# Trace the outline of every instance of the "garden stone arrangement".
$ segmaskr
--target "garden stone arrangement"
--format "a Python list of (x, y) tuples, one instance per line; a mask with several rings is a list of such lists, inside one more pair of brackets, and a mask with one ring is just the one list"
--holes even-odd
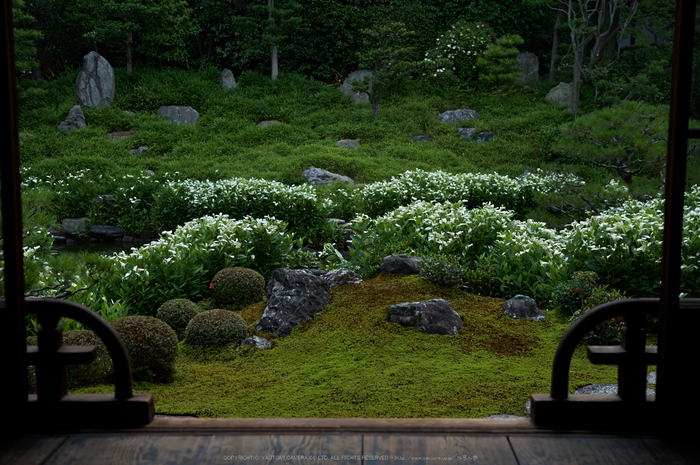
[(87, 126), (84, 113), (80, 105), (74, 105), (69, 112), (65, 120), (59, 124), (59, 130), (66, 132), (70, 132), (76, 130), (80, 130), (86, 128)]
[(83, 57), (83, 70), (79, 73), (76, 83), (76, 95), (80, 104), (86, 107), (103, 107), (111, 105), (114, 99), (116, 86), (113, 68), (105, 58), (93, 51)]
[(412, 327), (417, 329), (427, 334), (454, 335), (458, 334), (458, 330), (464, 326), (462, 319), (452, 307), (450, 303), (442, 299), (433, 299), (423, 302), (407, 302), (394, 305), (387, 309), (390, 322)]

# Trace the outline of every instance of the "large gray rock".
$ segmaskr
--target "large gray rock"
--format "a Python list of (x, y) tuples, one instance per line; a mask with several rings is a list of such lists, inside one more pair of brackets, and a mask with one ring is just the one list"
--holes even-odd
[(530, 297), (522, 295), (517, 295), (502, 304), (502, 308), (505, 314), (514, 319), (532, 319), (536, 321), (540, 321), (545, 319), (545, 314), (537, 308), (535, 301)]
[(545, 100), (555, 103), (565, 105), (571, 105), (572, 91), (573, 86), (571, 83), (567, 83), (561, 82), (555, 87), (551, 89), (545, 97)]
[(388, 308), (389, 320), (391, 323), (395, 323), (416, 328), (425, 333), (430, 334), (455, 335), (458, 334), (458, 330), (464, 326), (462, 319), (453, 308), (450, 303), (442, 299), (429, 299), (431, 300), (420, 302), (409, 302), (397, 304)]
[(330, 172), (313, 166), (303, 172), (304, 175), (308, 183), (313, 185), (320, 184), (328, 184), (339, 181), (354, 184), (354, 181), (349, 177)]
[(382, 262), (380, 269), (380, 272), (384, 274), (398, 274), (411, 275), (420, 274), (420, 258), (409, 256), (405, 254), (396, 254), (385, 257)]
[(349, 74), (346, 78), (343, 83), (339, 88), (342, 92), (350, 97), (355, 103), (364, 102), (369, 102), (369, 96), (367, 92), (358, 92), (353, 89), (352, 83), (354, 79), (362, 81), (366, 77), (371, 78), (372, 74), (371, 70), (358, 70)]
[(267, 350), (272, 348), (271, 343), (267, 339), (257, 336), (253, 336), (244, 339), (240, 345), (243, 346), (250, 346), (258, 349)]
[(169, 106), (162, 106), (157, 110), (157, 115), (162, 117), (168, 121), (180, 124), (193, 124), (197, 122), (199, 118), (199, 114), (193, 107), (177, 105), (171, 105)]
[(84, 114), (80, 105), (74, 105), (69, 112), (65, 120), (59, 124), (59, 129), (63, 131), (68, 132), (75, 130), (79, 130), (87, 127)]
[(266, 287), (267, 305), (262, 316), (255, 325), (256, 330), (273, 333), (281, 337), (287, 336), (294, 327), (306, 320), (311, 318), (312, 314), (322, 311), (330, 302), (329, 288), (314, 274), (305, 270), (293, 270), (286, 268), (281, 268), (273, 271), (272, 276)]
[(518, 61), (518, 65), (520, 69), (522, 76), (518, 79), (521, 81), (528, 81), (535, 80), (539, 79), (539, 62), (538, 57), (534, 53), (528, 52), (522, 52), (517, 54)]
[(443, 112), (438, 114), (438, 120), (444, 122), (448, 122), (452, 123), (461, 121), (466, 120), (479, 120), (479, 115), (475, 110), (463, 109), (457, 109)]
[(86, 221), (86, 217), (80, 218), (69, 218), (63, 219), (61, 224), (60, 231), (60, 235), (70, 237), (80, 236), (84, 236), (87, 232)]
[(79, 74), (76, 81), (76, 96), (81, 105), (88, 107), (102, 107), (111, 105), (115, 95), (115, 77), (113, 69), (106, 59), (93, 51), (83, 57), (83, 70)]
[(224, 89), (232, 89), (237, 87), (237, 83), (231, 70), (227, 69), (224, 69), (221, 74), (221, 84)]

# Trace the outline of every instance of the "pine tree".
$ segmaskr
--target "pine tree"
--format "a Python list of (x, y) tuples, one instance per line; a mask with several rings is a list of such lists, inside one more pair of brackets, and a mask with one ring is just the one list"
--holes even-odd
[(523, 39), (518, 35), (513, 34), (511, 35), (506, 35), (496, 40), (495, 44), (489, 44), (481, 57), (477, 61), (477, 65), (483, 70), (480, 74), (480, 80), (487, 88), (495, 88), (498, 96), (501, 89), (513, 87), (520, 75), (517, 57), (518, 51), (517, 46), (524, 43)]

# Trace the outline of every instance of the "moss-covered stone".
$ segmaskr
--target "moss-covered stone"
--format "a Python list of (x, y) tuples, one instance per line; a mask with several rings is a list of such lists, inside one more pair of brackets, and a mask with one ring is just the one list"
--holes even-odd
[(199, 307), (193, 302), (187, 299), (171, 299), (166, 302), (157, 310), (156, 317), (165, 322), (174, 330), (179, 340), (184, 339), (185, 331), (190, 320), (200, 312)]
[(234, 312), (220, 309), (216, 309), (203, 312), (194, 317), (190, 322), (187, 327), (185, 335), (185, 342), (191, 346), (200, 347), (224, 346), (231, 344), (238, 344), (247, 336), (247, 327), (245, 321), (241, 316)]
[(261, 301), (264, 296), (265, 281), (262, 275), (254, 270), (242, 267), (234, 267), (220, 270), (214, 277), (210, 285), (212, 296), (217, 306), (221, 308), (234, 309), (239, 309), (245, 306)]
[(115, 319), (111, 324), (121, 337), (130, 356), (134, 380), (145, 380), (166, 382), (171, 380), (175, 370), (175, 363), (178, 353), (178, 345), (177, 336), (172, 328), (165, 322), (153, 317), (134, 315)]

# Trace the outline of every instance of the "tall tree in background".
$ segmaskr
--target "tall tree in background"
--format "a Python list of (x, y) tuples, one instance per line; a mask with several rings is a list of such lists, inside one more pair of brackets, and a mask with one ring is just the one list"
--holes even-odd
[(15, 53), (15, 65), (17, 70), (20, 75), (24, 75), (28, 73), (39, 64), (36, 55), (37, 50), (36, 43), (42, 36), (41, 32), (31, 27), (36, 20), (30, 14), (26, 12), (24, 0), (13, 0), (12, 10), (14, 25)]

